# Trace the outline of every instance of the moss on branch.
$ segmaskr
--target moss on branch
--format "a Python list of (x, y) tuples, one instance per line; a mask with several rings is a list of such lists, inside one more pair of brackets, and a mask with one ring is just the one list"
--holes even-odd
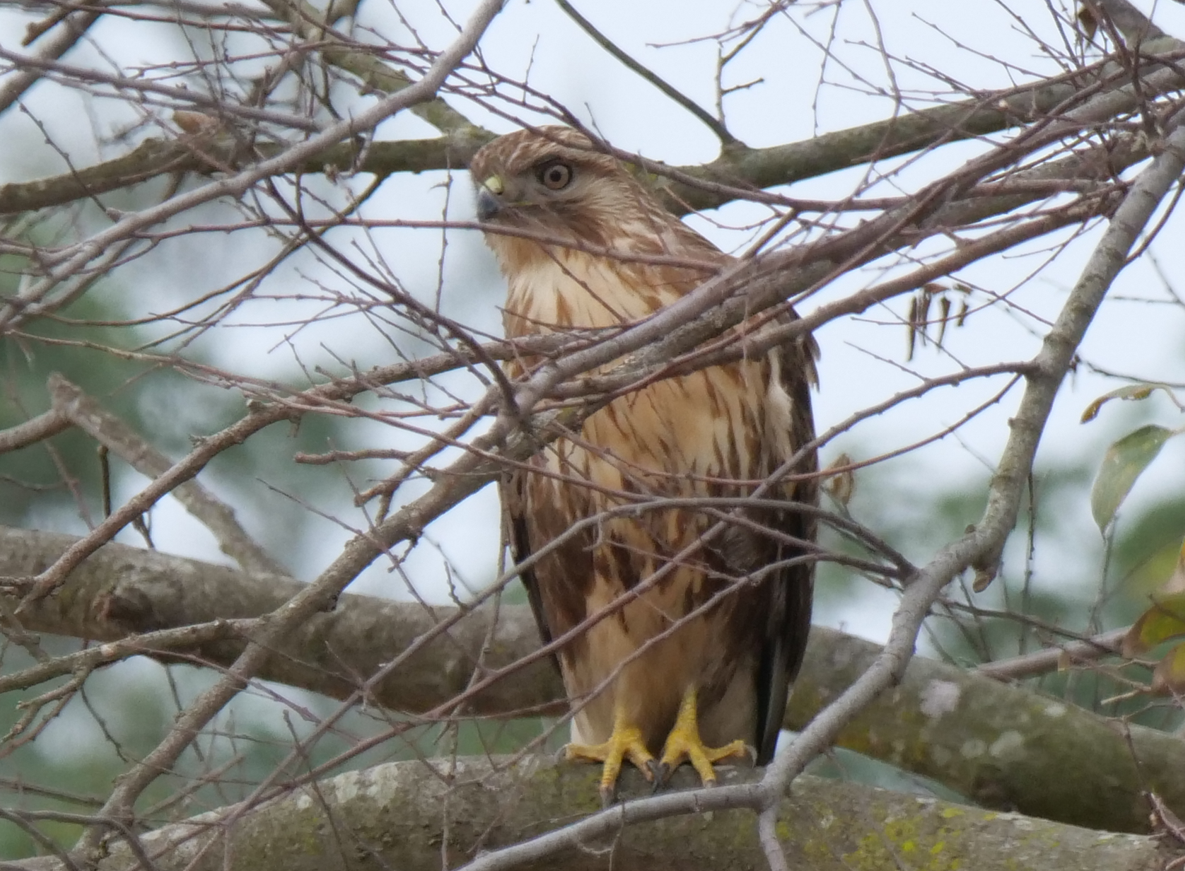
[[(926, 658), (914, 657), (901, 684), (867, 708), (840, 736), (839, 745), (927, 776), (988, 807), (1018, 809), (1027, 814), (1116, 831), (1147, 831), (1149, 819), (1142, 788), (1154, 789), (1175, 812), (1185, 816), (1185, 742), (1168, 733), (1117, 722), (1053, 698)], [(238, 633), (223, 633), (194, 647), (186, 626), (262, 616), (296, 594), (304, 585), (282, 576), (253, 574), (110, 543), (75, 570), (59, 593), (30, 609), (25, 628), (107, 642), (175, 628), (176, 644), (153, 651), (132, 643), (124, 650), (99, 645), (84, 653), (101, 666), (105, 650), (113, 657), (147, 653), (170, 662), (170, 652), (194, 654), (219, 667), (232, 664), (246, 642)], [(345, 699), (380, 668), (431, 635), (434, 628), (456, 615), (453, 607), (432, 608), (345, 594), (332, 612), (318, 614), (290, 636), (257, 676)], [(501, 606), (495, 632), (490, 633), (491, 610), (479, 607), (368, 687), (367, 697), (392, 710), (422, 713), (448, 703), (468, 686), (480, 652), (488, 673), (532, 656), (540, 644), (527, 606)], [(877, 645), (817, 626), (786, 717), (787, 728), (799, 728), (855, 680), (880, 649)], [(536, 660), (467, 701), (470, 714), (493, 716), (558, 707), (563, 688), (549, 661)], [(0, 528), (0, 576), (34, 576), (76, 540), (72, 536)], [(11, 691), (33, 677), (0, 677), (0, 691)], [(77, 663), (62, 660), (60, 674), (68, 674)], [(39, 665), (38, 681), (52, 677)]]
[[(497, 859), (496, 851), (584, 819), (599, 811), (595, 767), (557, 763), (550, 758), (528, 757), (519, 761), (468, 758), (386, 764), (297, 788), (258, 808), (230, 807), (144, 835), (143, 845), (160, 869), (283, 871), (398, 868), (411, 871), (459, 868), (474, 858)], [(777, 835), (791, 867), (825, 871), (901, 871), (905, 869), (975, 869), (979, 871), (1074, 867), (1080, 871), (1149, 871), (1161, 868), (1173, 853), (1156, 838), (1100, 832), (805, 776), (798, 779), (780, 809)], [(754, 812), (740, 808), (619, 825), (610, 813), (607, 837), (574, 837), (561, 849), (512, 866), (521, 869), (565, 868), (571, 871), (651, 869), (755, 869), (767, 867), (758, 840)], [(135, 867), (135, 858), (117, 841), (97, 868), (112, 871)], [(722, 769), (721, 787), (755, 781), (759, 773), (749, 769)], [(644, 801), (650, 789), (635, 772), (629, 772), (624, 788)], [(47, 871), (60, 867), (55, 859), (11, 863), (9, 868)], [(693, 775), (684, 767), (671, 788), (688, 788)]]

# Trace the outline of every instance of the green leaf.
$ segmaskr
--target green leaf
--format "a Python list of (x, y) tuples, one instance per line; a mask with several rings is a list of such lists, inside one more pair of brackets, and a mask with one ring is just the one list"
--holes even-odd
[(1081, 417), (1081, 422), (1085, 423), (1094, 419), (1103, 405), (1111, 399), (1118, 399), (1132, 401), (1145, 399), (1156, 390), (1163, 390), (1178, 408), (1185, 411), (1185, 406), (1179, 401), (1171, 387), (1167, 384), (1146, 382), (1121, 387), (1104, 394), (1093, 401), (1084, 411)]
[(1135, 481), (1157, 455), (1166, 441), (1178, 431), (1154, 425), (1145, 425), (1111, 445), (1105, 456), (1092, 490), (1091, 499), (1092, 514), (1100, 530), (1104, 531), (1112, 521), (1117, 510), (1130, 491)]
[(1133, 658), (1142, 654), (1171, 638), (1185, 636), (1185, 593), (1174, 593), (1166, 595), (1153, 596), (1153, 604), (1130, 628), (1123, 640), (1122, 649), (1123, 655), (1128, 658)]

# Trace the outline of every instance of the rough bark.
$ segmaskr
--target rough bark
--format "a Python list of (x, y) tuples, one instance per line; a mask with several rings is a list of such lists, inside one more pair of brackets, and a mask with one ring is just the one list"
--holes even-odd
[[(1185, 815), (1185, 782), (1175, 774), (1185, 769), (1185, 742), (1170, 734), (1113, 721), (1064, 702), (932, 660), (914, 658), (903, 682), (872, 705), (841, 736), (840, 745), (933, 778), (983, 805), (1071, 823), (1120, 831), (1147, 831), (1149, 810), (1141, 790), (1155, 790), (1176, 813)], [(262, 616), (295, 594), (304, 585), (281, 576), (254, 574), (110, 543), (79, 567), (58, 594), (33, 606), (23, 623), (27, 629), (111, 642), (148, 632)], [(361, 683), (456, 612), (450, 607), (432, 608), (345, 594), (332, 612), (317, 614), (292, 634), (258, 676), (343, 699), (358, 690)], [(498, 670), (533, 654), (539, 646), (533, 620), (526, 606), (502, 606), (491, 628), (492, 609), (479, 608), (368, 688), (369, 699), (392, 710), (422, 713), (444, 704), (466, 688), (483, 647), (485, 668)], [(787, 714), (786, 727), (797, 730), (863, 673), (879, 646), (817, 626)], [(469, 713), (498, 716), (558, 707), (563, 689), (551, 664), (540, 659), (471, 699)], [(0, 528), (0, 576), (33, 576), (76, 540), (70, 536)], [(214, 640), (197, 644), (181, 633), (173, 650), (226, 667), (246, 643), (232, 624)], [(95, 664), (146, 650), (144, 644), (98, 646), (91, 655)], [(15, 677), (0, 678), (0, 690), (13, 688)]]
[[(483, 852), (527, 839), (598, 810), (595, 767), (558, 764), (550, 758), (528, 757), (520, 761), (469, 759), (437, 762), (435, 770), (421, 762), (391, 763), (301, 787), (257, 808), (230, 807), (163, 828), (142, 838), (143, 847), (161, 869), (284, 871), (397, 868), (409, 871), (458, 867)], [(1073, 867), (1082, 871), (1153, 871), (1173, 857), (1173, 849), (1159, 838), (1107, 833), (805, 776), (798, 779), (780, 809), (777, 835), (791, 867), (827, 871), (973, 868), (982, 871)], [(524, 868), (626, 869), (742, 869), (766, 867), (751, 811), (732, 810), (626, 826), (611, 841), (573, 844), (564, 854)], [(135, 858), (124, 845), (116, 842), (98, 869), (112, 871), (137, 867)], [(47, 871), (63, 866), (49, 857), (12, 863), (11, 868)], [(756, 771), (733, 769), (721, 772), (723, 785), (756, 779)], [(647, 787), (634, 772), (625, 778), (632, 789)], [(684, 770), (675, 789), (691, 779)]]
[[(111, 643), (142, 633), (216, 622), (260, 617), (273, 611), (307, 586), (284, 576), (246, 572), (113, 543), (107, 544), (71, 574), (67, 583), (55, 594), (28, 607), (21, 620), (26, 629)], [(420, 605), (347, 594), (340, 597), (334, 610), (315, 614), (287, 637), (261, 670), (258, 676), (342, 699), (358, 689), (360, 683), (456, 611), (453, 607), (426, 608)], [(503, 667), (533, 652), (539, 643), (534, 621), (527, 607), (502, 607), (492, 628), (490, 609), (478, 609), (370, 688), (373, 700), (390, 709), (422, 713), (448, 701), (467, 687), (482, 647), (488, 644), (486, 667)], [(507, 714), (560, 700), (564, 690), (551, 663), (542, 659), (476, 697), (469, 709), (475, 714)], [(0, 528), (0, 577), (34, 577), (77, 540), (74, 536)], [(235, 661), (247, 640), (231, 625), (218, 639), (178, 650), (224, 667)], [(18, 592), (7, 601), (14, 608), (22, 595)]]
[[(1177, 736), (1098, 715), (1070, 703), (930, 659), (914, 657), (903, 682), (864, 710), (841, 734), (839, 745), (937, 780), (979, 804), (1096, 828), (1137, 832), (1148, 831), (1150, 807), (1142, 790), (1152, 790), (1180, 814), (1185, 808), (1185, 743)], [(798, 683), (787, 711), (786, 726), (800, 728), (865, 670), (880, 647), (839, 633), (816, 631), (803, 678)]]

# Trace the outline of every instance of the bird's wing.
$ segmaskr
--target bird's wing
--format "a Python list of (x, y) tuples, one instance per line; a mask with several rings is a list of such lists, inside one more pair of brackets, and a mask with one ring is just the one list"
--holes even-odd
[[(773, 757), (778, 735), (784, 721), (790, 687), (801, 665), (810, 628), (813, 584), (813, 567), (810, 563), (788, 567), (778, 572), (769, 585), (769, 608), (757, 679), (758, 750), (757, 765), (767, 764)], [(796, 537), (807, 537), (792, 517), (788, 517), (783, 530)]]
[[(533, 555), (537, 557), (532, 567), (519, 571), (544, 644), (548, 644), (581, 623), (588, 615), (588, 599), (596, 582), (591, 551), (594, 545), (594, 533), (588, 529), (572, 529), (571, 524), (587, 513), (565, 500), (580, 497), (580, 488), (556, 488), (550, 476), (531, 470), (530, 465), (543, 465), (542, 457), (536, 456), (530, 463), (511, 472), (501, 481), (503, 501), (512, 554), (517, 565)], [(552, 657), (558, 666), (568, 667), (588, 654), (588, 640), (583, 635), (570, 641)]]
[[(520, 469), (504, 477), (500, 483), (511, 554), (516, 565), (526, 560), (531, 554), (525, 500), (526, 473)], [(544, 646), (551, 643), (552, 636), (545, 613), (538, 582), (534, 568), (520, 570), (520, 579), (524, 587)], [(551, 660), (558, 670), (559, 665), (557, 657), (553, 653)]]
[[(765, 583), (767, 606), (757, 679), (757, 764), (767, 764), (773, 756), (778, 735), (783, 723), (790, 687), (801, 666), (810, 629), (813, 590), (814, 560), (808, 559), (782, 568)], [(810, 392), (816, 380), (814, 362), (818, 349), (810, 336), (779, 349), (776, 360), (781, 380), (791, 399), (791, 446), (796, 450), (815, 437)], [(783, 534), (805, 542), (814, 541), (817, 523), (813, 514), (791, 509), (761, 518)], [(781, 488), (783, 498), (809, 506), (818, 505), (818, 482), (812, 478)], [(802, 548), (779, 543), (773, 556), (775, 562), (805, 555)], [(817, 456), (812, 452), (794, 468), (797, 475), (817, 471)]]

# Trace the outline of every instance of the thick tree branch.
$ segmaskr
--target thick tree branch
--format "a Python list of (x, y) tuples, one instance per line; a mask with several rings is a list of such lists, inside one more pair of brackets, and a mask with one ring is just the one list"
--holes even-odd
[[(485, 852), (521, 842), (561, 821), (582, 817), (595, 805), (597, 771), (593, 767), (558, 764), (550, 758), (530, 757), (513, 764), (504, 760), (462, 759), (385, 764), (297, 789), (256, 809), (226, 808), (143, 835), (141, 845), (158, 868), (220, 871), (332, 871), (372, 866), (416, 871), (456, 866)], [(1008, 814), (1001, 814), (840, 782), (803, 777), (780, 803), (779, 841), (792, 867), (823, 871), (898, 871), (919, 866), (1000, 871), (1022, 868), (1075, 868), (1081, 871), (1155, 871), (1174, 856), (1173, 849), (1157, 838), (1099, 832)], [(638, 825), (624, 825), (606, 840), (573, 841), (547, 861), (525, 863), (522, 869), (684, 869), (756, 868), (764, 864), (752, 814), (724, 809), (705, 817), (687, 816)], [(96, 869), (106, 871), (135, 868), (137, 858), (118, 841)], [(55, 858), (41, 858), (8, 864), (13, 871), (57, 871), (65, 866)], [(752, 781), (755, 771), (722, 768), (720, 793)], [(633, 771), (625, 775), (623, 791), (637, 793), (645, 785)], [(673, 788), (685, 787), (691, 778), (686, 768), (677, 774)], [(618, 806), (621, 817), (628, 817), (631, 803)]]
[[(736, 142), (727, 146), (716, 160), (704, 165), (672, 168), (672, 179), (662, 186), (669, 206), (678, 213), (717, 207), (750, 191), (789, 184), (841, 169), (998, 132), (1031, 123), (1083, 97), (1082, 72), (1052, 81), (986, 94), (981, 98), (925, 109), (899, 117), (821, 135), (810, 140), (765, 148), (752, 148)], [(116, 190), (168, 172), (214, 172), (235, 159), (237, 145), (209, 143), (198, 149), (188, 141), (146, 140), (130, 154), (56, 177), (0, 185), (0, 214), (13, 214), (67, 203)], [(286, 167), (307, 174), (327, 171), (372, 173), (380, 176), (464, 168), (474, 153), (496, 135), (471, 125), (446, 125), (449, 134), (436, 139), (369, 143), (364, 150), (354, 141), (334, 142)], [(1150, 62), (1143, 74), (1163, 73), (1140, 92), (1145, 98), (1175, 91), (1185, 84), (1185, 77)], [(1180, 41), (1167, 39), (1144, 44), (1145, 53), (1180, 51)], [(1116, 111), (1129, 111), (1138, 105), (1138, 97), (1129, 90), (1124, 93)], [(282, 147), (261, 143), (256, 147), (261, 158), (270, 159), (281, 153)], [(403, 78), (374, 85), (385, 91), (402, 87)], [(1115, 66), (1102, 67), (1099, 76), (1115, 76)], [(656, 173), (663, 173), (661, 164), (649, 164)]]
[[(930, 777), (990, 808), (1016, 808), (1027, 814), (1112, 830), (1147, 831), (1149, 813), (1141, 790), (1151, 789), (1178, 813), (1185, 814), (1185, 742), (1166, 732), (1118, 723), (1058, 700), (932, 660), (914, 657), (899, 685), (878, 699), (840, 733), (837, 744)], [(126, 645), (100, 645), (69, 658), (0, 679), (0, 692), (17, 690), (86, 664), (93, 666), (130, 655), (147, 654), (165, 661), (206, 661), (219, 668), (231, 666), (246, 644), (242, 631), (224, 622), (263, 617), (306, 586), (279, 576), (254, 574), (111, 543), (81, 565), (58, 594), (37, 604), (24, 619), (26, 629), (110, 642), (128, 638)], [(372, 674), (449, 621), (452, 626), (370, 687), (368, 699), (391, 710), (420, 714), (446, 704), (469, 685), (479, 658), (489, 673), (534, 655), (540, 642), (528, 607), (501, 605), (494, 627), (492, 608), (478, 608), (461, 617), (453, 607), (432, 608), (345, 593), (332, 611), (319, 613), (283, 638), (255, 676), (346, 699)], [(881, 649), (876, 645), (817, 626), (786, 717), (786, 728), (799, 729), (862, 674)], [(469, 715), (507, 716), (546, 709), (561, 711), (562, 684), (548, 661), (537, 661), (470, 699)], [(71, 536), (0, 528), (0, 575), (33, 575), (69, 546)], [(152, 637), (136, 643), (138, 634), (168, 630), (177, 634), (154, 650)], [(183, 628), (194, 625), (210, 627), (198, 638)]]
[[(309, 587), (283, 576), (252, 573), (110, 543), (77, 568), (59, 593), (35, 603), (21, 619), (28, 629), (106, 642), (155, 631), (216, 622), (264, 617)], [(317, 613), (281, 639), (258, 676), (344, 699), (357, 690), (360, 683), (441, 624), (457, 616), (457, 609), (445, 606), (433, 609), (345, 593), (332, 609)], [(477, 609), (372, 686), (372, 700), (394, 710), (425, 712), (446, 702), (467, 687), (484, 645), (489, 644), (485, 665), (492, 670), (512, 664), (538, 649), (538, 633), (528, 608), (502, 606), (496, 627), (490, 627), (491, 609)], [(471, 701), (472, 713), (505, 715), (553, 703), (564, 694), (556, 672), (548, 662), (542, 660), (509, 680), (499, 681)], [(53, 561), (75, 540), (73, 536), (0, 528), (0, 574), (29, 577)], [(219, 667), (229, 667), (243, 651), (247, 640), (240, 636), (184, 650)], [(0, 691), (20, 685), (13, 676), (0, 677)]]

